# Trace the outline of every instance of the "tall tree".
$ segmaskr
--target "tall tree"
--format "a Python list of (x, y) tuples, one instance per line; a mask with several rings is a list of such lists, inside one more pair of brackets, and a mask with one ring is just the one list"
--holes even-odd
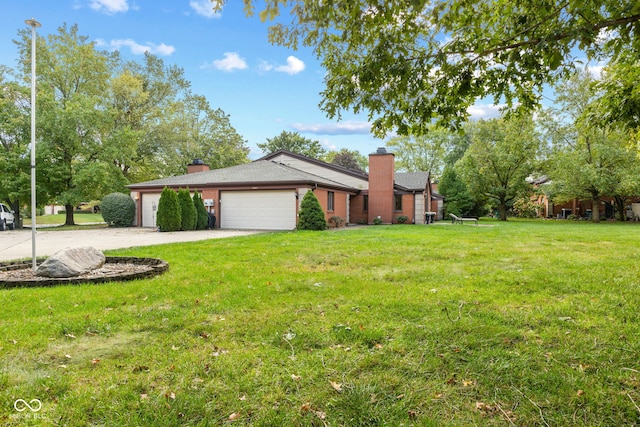
[(415, 136), (397, 136), (390, 139), (385, 145), (396, 155), (396, 166), (398, 169), (410, 172), (430, 171), (433, 177), (438, 177), (442, 175), (446, 153), (453, 144), (452, 140), (458, 136), (453, 133), (440, 127), (433, 127), (427, 134)]
[[(419, 134), (427, 131), (434, 118), (447, 126), (463, 123), (468, 116), (467, 108), (481, 98), (488, 98), (524, 109), (538, 107), (544, 86), (573, 71), (575, 48), (581, 49), (590, 60), (610, 51), (613, 59), (628, 50), (635, 57), (640, 57), (640, 4), (635, 0), (537, 0), (516, 2), (509, 0), (414, 0), (357, 0), (338, 2), (319, 0), (244, 0), (246, 13), (253, 14), (256, 3), (264, 4), (259, 17), (276, 21), (282, 11), (289, 11), (292, 18), (273, 24), (269, 30), (269, 39), (274, 43), (288, 47), (311, 46), (327, 72), (321, 105), (330, 117), (339, 117), (342, 110), (367, 111), (374, 118), (373, 131), (380, 136), (393, 129), (402, 134)], [(221, 8), (228, 0), (212, 0), (215, 8)]]
[[(49, 191), (66, 209), (66, 225), (74, 225), (74, 206), (84, 198), (83, 189), (77, 182), (78, 173), (87, 169), (93, 169), (92, 163), (101, 143), (98, 134), (107, 117), (107, 112), (102, 106), (100, 98), (107, 89), (110, 72), (109, 58), (96, 50), (94, 44), (88, 41), (88, 37), (79, 35), (77, 26), (68, 27), (64, 24), (57, 32), (38, 42), (37, 64), (38, 74), (38, 94), (37, 115), (39, 119), (39, 144), (42, 144), (48, 155), (45, 159), (46, 163), (40, 163), (50, 178), (45, 183)], [(22, 58), (28, 58), (31, 49), (26, 29), (23, 30), (22, 39), (17, 42)], [(93, 176), (95, 183), (104, 182), (104, 177), (86, 173)], [(24, 76), (29, 75), (30, 71), (25, 63)]]
[(323, 161), (350, 169), (358, 171), (365, 171), (368, 166), (368, 159), (356, 150), (350, 150), (343, 147), (340, 151), (329, 151), (324, 157)]
[[(192, 94), (182, 68), (166, 64), (154, 55), (146, 54), (141, 61), (123, 61), (117, 52), (109, 53), (96, 50), (95, 45), (79, 34), (77, 26), (68, 27), (64, 24), (56, 33), (38, 40), (38, 182), (46, 193), (38, 198), (39, 203), (54, 201), (65, 205), (67, 213), (66, 224), (73, 225), (74, 206), (82, 200), (98, 199), (111, 192), (126, 191), (127, 183), (184, 173), (185, 166), (196, 157), (204, 159), (214, 167), (230, 166), (248, 161), (248, 150), (243, 139), (231, 125), (229, 117), (222, 110), (212, 108), (204, 97)], [(21, 76), (26, 80), (30, 75), (30, 35), (27, 29), (18, 32), (21, 37), (17, 42), (22, 60)], [(28, 165), (23, 170), (29, 173)]]
[(6, 78), (12, 71), (0, 65), (0, 172), (0, 200), (7, 202), (19, 217), (21, 205), (30, 198), (30, 167), (29, 144), (30, 137), (29, 122), (30, 101), (28, 88)]
[(624, 215), (624, 200), (640, 189), (633, 178), (638, 173), (637, 158), (628, 145), (629, 137), (627, 133), (609, 125), (606, 116), (592, 113), (603, 107), (593, 76), (585, 71), (581, 71), (557, 85), (556, 90), (558, 94), (554, 108), (550, 108), (544, 121), (549, 139), (553, 144), (549, 175), (553, 182), (554, 197), (558, 202), (574, 199), (589, 199), (592, 203), (592, 221), (599, 222), (601, 200), (604, 196), (617, 197), (620, 213)]
[(499, 219), (506, 220), (508, 212), (515, 201), (529, 190), (526, 179), (534, 170), (536, 161), (539, 153), (540, 141), (539, 137), (536, 133), (532, 119), (528, 117), (520, 117), (509, 119), (495, 119), (486, 121), (482, 120), (467, 128), (471, 139), (471, 145), (461, 160), (457, 164), (463, 177), (471, 192), (485, 197), (499, 210)]
[(172, 108), (166, 112), (166, 122), (163, 127), (166, 138), (161, 147), (159, 154), (165, 167), (164, 173), (168, 175), (185, 173), (187, 164), (196, 159), (201, 159), (213, 169), (221, 168), (249, 162), (248, 156), (249, 150), (244, 140), (231, 125), (229, 116), (220, 109), (213, 109), (205, 97), (191, 94), (187, 94), (184, 98), (172, 104)]
[(472, 214), (480, 214), (472, 211), (476, 208), (476, 201), (470, 193), (465, 183), (458, 175), (454, 166), (446, 166), (438, 185), (438, 192), (445, 197), (444, 207), (447, 214), (451, 213), (460, 216), (466, 216)]
[(326, 150), (321, 145), (319, 141), (310, 139), (302, 136), (297, 132), (293, 132), (283, 131), (282, 133), (272, 138), (267, 138), (266, 143), (258, 143), (257, 145), (266, 155), (281, 150), (285, 150), (304, 155), (311, 158), (320, 159), (326, 154)]

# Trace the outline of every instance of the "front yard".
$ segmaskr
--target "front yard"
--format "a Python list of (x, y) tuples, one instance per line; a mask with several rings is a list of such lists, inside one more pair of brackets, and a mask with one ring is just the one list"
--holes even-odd
[(594, 224), (550, 221), (491, 223), (491, 227), (438, 225), (422, 226), (368, 226), (334, 232), (291, 232), (112, 251), (107, 254), (158, 257), (170, 262), (170, 272), (150, 280), (99, 285), (0, 290), (0, 421), (6, 425), (150, 425), (159, 426), (206, 425), (454, 426), (483, 425), (636, 425), (640, 423), (640, 230), (638, 224)]

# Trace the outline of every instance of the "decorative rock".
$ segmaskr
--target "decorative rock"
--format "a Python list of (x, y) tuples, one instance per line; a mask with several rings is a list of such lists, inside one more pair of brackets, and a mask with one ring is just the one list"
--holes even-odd
[(92, 247), (74, 247), (72, 248), (66, 248), (54, 254), (37, 267), (35, 275), (38, 276), (58, 278), (69, 277), (75, 277), (101, 267), (104, 265), (106, 259), (103, 253), (97, 249)]

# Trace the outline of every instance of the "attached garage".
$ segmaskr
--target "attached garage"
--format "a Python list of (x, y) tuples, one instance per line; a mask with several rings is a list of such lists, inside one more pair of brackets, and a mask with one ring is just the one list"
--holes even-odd
[(221, 191), (220, 214), (218, 218), (221, 229), (229, 229), (287, 230), (296, 229), (296, 203), (295, 190), (264, 190), (254, 191), (248, 190), (246, 191)]

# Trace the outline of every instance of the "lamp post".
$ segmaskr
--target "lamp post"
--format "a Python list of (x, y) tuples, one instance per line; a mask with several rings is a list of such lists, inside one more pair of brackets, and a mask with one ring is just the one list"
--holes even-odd
[(36, 268), (36, 181), (35, 169), (36, 157), (36, 118), (35, 114), (36, 98), (36, 29), (42, 25), (33, 18), (24, 21), (32, 28), (31, 64), (31, 213), (32, 245), (32, 267), (35, 274)]

